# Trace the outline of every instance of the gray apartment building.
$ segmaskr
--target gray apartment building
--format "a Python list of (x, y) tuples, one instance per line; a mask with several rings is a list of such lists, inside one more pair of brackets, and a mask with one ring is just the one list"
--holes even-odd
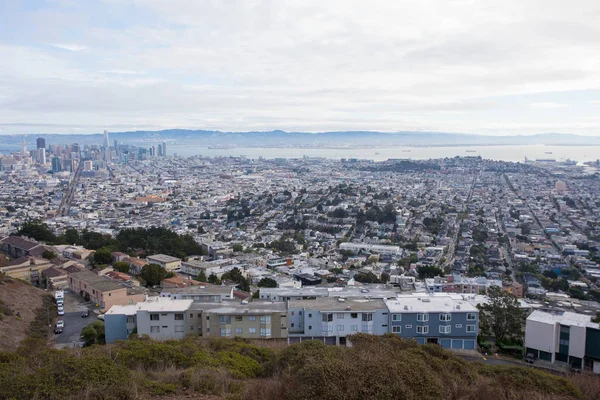
[(430, 296), (425, 294), (420, 297), (408, 295), (389, 300), (385, 300), (385, 304), (388, 311), (388, 318), (389, 332), (406, 339), (413, 339), (422, 344), (429, 343), (438, 344), (444, 348), (451, 349), (475, 349), (478, 330), (479, 313), (477, 308), (465, 300), (460, 300), (450, 296)]
[(236, 286), (219, 286), (207, 284), (208, 285), (196, 286), (190, 286), (182, 288), (163, 288), (160, 294), (160, 297), (180, 300), (180, 299), (187, 300), (192, 300), (198, 303), (218, 303), (227, 300), (233, 299), (233, 291)]

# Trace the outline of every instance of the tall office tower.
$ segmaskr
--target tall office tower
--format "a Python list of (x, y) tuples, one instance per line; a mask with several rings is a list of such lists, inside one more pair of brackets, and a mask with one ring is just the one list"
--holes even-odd
[(52, 171), (56, 173), (56, 172), (60, 172), (62, 169), (62, 162), (61, 158), (57, 157), (53, 157), (52, 162)]
[(163, 156), (166, 157), (167, 155), (167, 146), (166, 142), (163, 142), (162, 146)]
[(118, 141), (116, 139), (112, 142), (114, 143), (114, 147), (115, 151), (119, 152), (118, 151)]
[(55, 153), (56, 151), (56, 146), (55, 144), (51, 144), (49, 147), (51, 153)]
[(24, 159), (28, 157), (30, 155), (27, 152), (27, 147), (24, 138), (22, 140), (21, 146), (22, 144), (22, 155)]
[(154, 145), (153, 146), (149, 148), (149, 155), (152, 157), (154, 157), (156, 153), (156, 149)]
[(62, 146), (56, 146), (55, 151), (55, 155), (57, 156), (61, 156), (63, 152), (63, 150)]
[(37, 139), (37, 148), (39, 149), (44, 148), (46, 147), (45, 138), (41, 138), (41, 137)]
[(75, 153), (80, 153), (81, 150), (79, 145), (80, 144), (76, 143), (71, 146), (71, 151)]
[(163, 149), (161, 144), (158, 144), (158, 157), (162, 157), (163, 155)]
[(105, 129), (104, 131), (104, 145), (105, 149), (108, 149), (109, 147), (109, 138), (108, 133)]
[(46, 164), (46, 150), (43, 146), (42, 148), (38, 148), (38, 161), (42, 164)]
[(87, 171), (91, 171), (93, 167), (93, 162), (91, 160), (87, 160), (83, 162), (83, 170)]

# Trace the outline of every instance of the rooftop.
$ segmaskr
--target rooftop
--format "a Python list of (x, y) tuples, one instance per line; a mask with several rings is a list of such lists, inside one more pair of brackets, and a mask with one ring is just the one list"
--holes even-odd
[(335, 312), (342, 311), (374, 311), (380, 309), (386, 309), (386, 306), (383, 300), (379, 299), (340, 299), (329, 297), (322, 297), (312, 300), (293, 300), (289, 302), (289, 307), (292, 308), (317, 309), (320, 311), (331, 311)]
[(275, 302), (255, 301), (244, 304), (238, 301), (225, 301), (221, 303), (194, 303), (191, 307), (192, 310), (200, 310), (204, 312), (209, 312), (217, 314), (268, 314), (276, 312), (287, 313), (287, 305), (283, 302)]
[(155, 255), (152, 255), (147, 257), (148, 260), (153, 260), (166, 263), (170, 262), (181, 261), (179, 258), (163, 254), (159, 254)]
[(566, 311), (562, 312), (551, 313), (538, 310), (536, 310), (526, 319), (529, 321), (533, 321), (551, 324), (559, 323), (563, 325), (585, 327), (589, 327), (598, 329), (600, 328), (600, 324), (591, 322), (591, 316), (589, 315), (580, 314)]
[(85, 282), (92, 287), (97, 290), (103, 292), (107, 291), (111, 291), (125, 288), (110, 280), (86, 270), (83, 270), (69, 274), (71, 275), (69, 276)]
[(431, 296), (427, 295), (415, 296), (412, 295), (408, 296), (400, 296), (396, 299), (390, 300), (384, 300), (390, 312), (451, 312), (455, 311), (468, 312), (478, 312), (477, 308), (467, 301), (462, 299), (457, 299), (451, 296)]
[(155, 297), (149, 297), (143, 302), (136, 305), (138, 310), (152, 312), (183, 312), (189, 309), (193, 301), (191, 300), (177, 300), (166, 298), (154, 296)]

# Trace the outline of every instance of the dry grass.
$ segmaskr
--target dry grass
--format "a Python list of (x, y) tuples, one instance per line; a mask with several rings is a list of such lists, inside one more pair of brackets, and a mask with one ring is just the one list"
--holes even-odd
[(580, 374), (572, 374), (569, 378), (573, 385), (577, 387), (585, 397), (586, 399), (595, 400), (600, 399), (600, 376), (589, 373), (582, 373)]

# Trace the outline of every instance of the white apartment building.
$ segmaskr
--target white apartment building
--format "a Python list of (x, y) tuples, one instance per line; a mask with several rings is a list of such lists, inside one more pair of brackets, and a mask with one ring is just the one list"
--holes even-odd
[(146, 335), (155, 340), (159, 340), (182, 339), (186, 334), (186, 313), (194, 300), (173, 300), (168, 298), (158, 297), (150, 297), (145, 302), (137, 304), (137, 327), (139, 335)]

